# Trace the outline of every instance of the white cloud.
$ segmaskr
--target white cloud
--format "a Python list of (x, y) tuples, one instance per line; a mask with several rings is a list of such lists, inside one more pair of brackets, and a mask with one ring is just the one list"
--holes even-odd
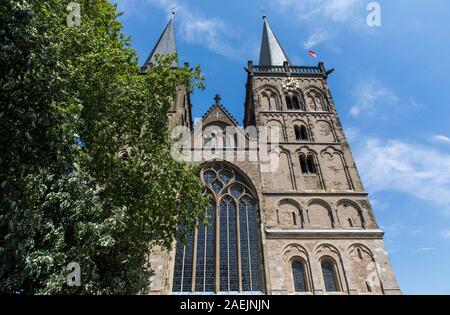
[(450, 144), (450, 137), (449, 137), (442, 135), (435, 135), (431, 138), (435, 141), (438, 142), (442, 142), (448, 144)]
[(321, 30), (317, 30), (312, 34), (310, 36), (307, 40), (303, 45), (304, 48), (306, 49), (310, 49), (314, 47), (323, 42), (327, 41), (332, 36), (328, 32), (322, 29)]
[(177, 0), (116, 0), (119, 5), (119, 9), (125, 11), (129, 16), (143, 12), (151, 8), (157, 8), (166, 11), (169, 15), (172, 8), (176, 8), (176, 27), (180, 34), (177, 39), (200, 45), (216, 53), (231, 59), (238, 60), (242, 59), (243, 50), (237, 49), (225, 41), (225, 38), (235, 33), (232, 27), (221, 20), (217, 18), (212, 18), (206, 17), (195, 8), (189, 6), (185, 1)]
[(181, 31), (183, 39), (189, 42), (201, 45), (216, 53), (234, 60), (240, 60), (243, 58), (242, 51), (237, 50), (232, 46), (228, 44), (222, 39), (225, 33), (229, 34), (231, 31), (228, 26), (222, 21), (218, 19), (211, 19), (205, 18), (199, 15), (193, 15), (188, 12), (181, 14)]
[[(273, 8), (279, 12), (290, 21), (296, 22), (304, 28), (312, 29), (313, 33), (303, 46), (306, 50), (320, 43), (327, 43), (327, 48), (332, 51), (337, 52), (342, 51), (337, 42), (333, 43), (334, 39), (339, 37), (341, 30), (352, 30), (360, 32), (370, 33), (371, 28), (367, 27), (366, 18), (368, 13), (366, 9), (367, 2), (363, 0), (276, 0), (272, 2)], [(317, 34), (317, 29), (323, 30)]]
[(432, 148), (396, 140), (386, 141), (374, 138), (364, 140), (362, 139), (356, 139), (356, 147), (355, 154), (357, 163), (362, 177), (367, 189), (372, 192), (393, 191), (399, 191), (441, 207), (445, 213), (450, 213), (450, 155), (443, 153)]
[(386, 87), (378, 80), (374, 78), (370, 78), (362, 82), (354, 89), (353, 96), (355, 100), (355, 105), (351, 107), (350, 115), (354, 116), (358, 116), (363, 112), (370, 112), (374, 110), (376, 106), (384, 105), (388, 105), (398, 101), (397, 97), (390, 89)]
[(429, 247), (423, 246), (419, 246), (414, 249), (415, 252), (426, 252), (435, 251), (436, 249), (436, 247)]
[(295, 0), (277, 0), (276, 3), (279, 8), (284, 12), (293, 12), (299, 20), (305, 21), (306, 20), (320, 22), (320, 18), (324, 18), (336, 22), (347, 22), (355, 17), (357, 9), (363, 5), (363, 1), (359, 0), (301, 0), (303, 1)]

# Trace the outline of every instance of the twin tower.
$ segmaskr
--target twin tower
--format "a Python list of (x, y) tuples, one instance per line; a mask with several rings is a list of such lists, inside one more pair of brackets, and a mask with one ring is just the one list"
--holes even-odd
[[(249, 157), (255, 148), (248, 146), (237, 146), (231, 150), (245, 158), (210, 158), (195, 162), (201, 165), (200, 177), (213, 200), (208, 209), (209, 223), (206, 227), (200, 222), (187, 239), (187, 243), (175, 242), (171, 252), (153, 249), (149, 257), (149, 264), (155, 273), (151, 280), (150, 294), (286, 294), (293, 295), (326, 294), (342, 295), (353, 294), (401, 294), (386, 252), (383, 239), (384, 232), (379, 229), (342, 128), (327, 82), (329, 73), (321, 62), (315, 67), (293, 66), (264, 16), (263, 32), (259, 64), (248, 63), (243, 127), (262, 126), (278, 131), (277, 169), (263, 171), (263, 161)], [(214, 128), (222, 130), (225, 137), (227, 128), (232, 127), (241, 132), (243, 141), (249, 142), (250, 138), (221, 103), (219, 96), (202, 118), (201, 128)], [(168, 113), (172, 126), (186, 126), (194, 133), (199, 131), (193, 125), (189, 94), (180, 86), (173, 107)], [(154, 63), (156, 54), (177, 53), (173, 16), (143, 67), (144, 72)], [(206, 147), (211, 143), (211, 134), (206, 133), (200, 145)], [(192, 151), (204, 149), (193, 146)]]

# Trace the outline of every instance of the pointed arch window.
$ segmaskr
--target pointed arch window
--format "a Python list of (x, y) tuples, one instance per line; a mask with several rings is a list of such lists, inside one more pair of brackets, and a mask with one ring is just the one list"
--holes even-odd
[[(215, 199), (207, 210), (209, 221), (208, 225), (199, 222), (195, 231), (188, 235), (188, 243), (177, 242), (173, 284), (173, 292), (262, 292), (262, 287), (260, 259), (259, 230), (257, 225), (256, 202), (243, 177), (232, 169), (224, 167), (221, 163), (216, 163), (205, 169), (201, 172), (201, 179), (209, 188)], [(192, 267), (195, 261), (195, 268)]]
[(211, 204), (207, 211), (209, 225), (205, 225), (200, 221), (197, 230), (197, 248), (196, 265), (195, 288), (195, 292), (206, 292), (214, 290), (215, 279), (214, 274), (215, 262), (215, 235), (216, 231), (215, 222), (216, 211), (214, 202), (211, 202)]
[(321, 263), (321, 265), (323, 276), (325, 286), (325, 290), (328, 292), (338, 292), (339, 288), (337, 280), (336, 267), (335, 262), (330, 259), (323, 259)]
[[(175, 264), (180, 267), (174, 270), (173, 291), (182, 292), (190, 292), (192, 289), (192, 266), (194, 234), (193, 231), (187, 231), (186, 239), (185, 243), (179, 241), (176, 249), (175, 258)], [(185, 227), (182, 223), (179, 228), (180, 232), (184, 232)]]
[(236, 204), (233, 198), (226, 195), (220, 205), (220, 291), (239, 291), (238, 274), (237, 267), (238, 263), (237, 258), (237, 232)]
[(307, 288), (305, 270), (305, 264), (298, 260), (294, 260), (291, 265), (292, 269), (292, 273), (294, 285), (295, 292), (307, 292)]

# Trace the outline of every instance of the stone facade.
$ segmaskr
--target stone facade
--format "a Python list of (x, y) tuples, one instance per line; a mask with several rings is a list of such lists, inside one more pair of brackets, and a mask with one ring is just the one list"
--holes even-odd
[[(253, 149), (247, 145), (244, 149), (233, 149), (233, 159), (217, 159), (213, 156), (196, 163), (209, 164), (215, 161), (226, 164), (244, 174), (252, 186), (257, 204), (258, 239), (262, 269), (262, 293), (267, 294), (401, 294), (392, 270), (383, 241), (383, 232), (378, 227), (367, 194), (363, 186), (327, 83), (329, 73), (321, 62), (317, 67), (293, 67), (286, 62), (282, 65), (254, 65), (250, 61), (247, 68), (244, 128), (251, 126), (278, 127), (280, 140), (278, 156), (279, 167), (271, 173), (262, 170), (263, 161), (249, 157)], [(154, 248), (149, 261), (155, 272), (151, 285), (151, 294), (171, 294), (174, 271), (175, 249), (169, 253)], [(216, 102), (203, 117), (201, 130), (194, 129), (192, 135), (200, 134), (209, 126), (237, 126), (236, 122), (216, 97)], [(190, 97), (181, 87), (173, 109), (169, 114), (172, 126), (180, 125), (192, 128)], [(293, 261), (301, 262), (304, 269), (304, 290), (298, 290), (294, 284)], [(335, 290), (330, 290), (325, 283), (324, 262), (331, 262)], [(249, 136), (240, 128), (243, 141), (249, 142)], [(203, 149), (203, 141), (201, 146), (192, 148), (192, 154)], [(236, 161), (239, 153), (243, 158)]]

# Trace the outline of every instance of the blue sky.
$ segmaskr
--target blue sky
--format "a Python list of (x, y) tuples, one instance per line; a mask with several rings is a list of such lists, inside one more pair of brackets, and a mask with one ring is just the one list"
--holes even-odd
[(246, 75), (244, 69), (249, 59), (258, 64), (262, 27), (261, 12), (266, 12), (273, 29), (292, 61), (297, 65), (313, 65), (314, 61), (308, 54), (308, 49), (314, 49), (326, 66), (336, 70), (329, 79), (330, 87), (365, 186), (368, 191), (379, 224), (386, 232), (385, 242), (401, 289), (408, 294), (450, 294), (450, 84), (448, 77), (450, 70), (450, 23), (448, 19), (450, 4), (449, 0), (400, 0), (378, 1), (381, 5), (381, 27), (370, 28), (366, 22), (368, 0), (230, 0), (226, 1), (188, 0), (117, 0), (124, 14), (121, 18), (125, 33), (132, 36), (133, 44), (143, 63), (150, 52), (168, 20), (171, 8), (177, 6), (176, 26), (177, 43), (181, 62), (188, 61), (192, 65), (200, 64), (206, 77), (206, 91), (196, 91), (192, 97), (194, 118), (202, 115), (213, 102), (214, 94), (220, 93), (224, 104), (237, 119), (242, 122)]

